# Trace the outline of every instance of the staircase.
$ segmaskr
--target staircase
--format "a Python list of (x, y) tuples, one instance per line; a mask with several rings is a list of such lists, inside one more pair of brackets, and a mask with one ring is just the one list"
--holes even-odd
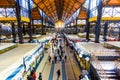
[[(96, 70), (98, 71), (100, 75), (98, 75), (102, 78), (100, 79), (103, 80), (108, 80), (109, 77), (109, 80), (120, 80), (120, 76), (117, 76), (117, 74), (115, 70), (104, 70), (104, 71), (106, 75), (106, 79), (105, 78), (103, 74), (102, 76), (102, 71), (100, 70)], [(105, 79), (102, 79), (103, 78)]]

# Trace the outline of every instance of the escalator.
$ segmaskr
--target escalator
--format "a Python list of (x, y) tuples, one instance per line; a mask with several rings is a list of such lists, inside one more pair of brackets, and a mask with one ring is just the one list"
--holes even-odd
[[(115, 61), (99, 61), (101, 66), (102, 66), (103, 69), (105, 73), (107, 78), (110, 80), (120, 80), (120, 77), (117, 73), (116, 67), (115, 64), (116, 66)], [(101, 73), (100, 77), (104, 77), (103, 76), (100, 70), (98, 68), (97, 72), (98, 71), (100, 75)]]
[[(100, 70), (98, 70), (99, 74), (101, 74), (100, 77), (101, 77), (101, 80), (120, 80), (120, 77), (117, 75), (116, 70), (104, 70), (107, 77), (106, 77), (106, 79), (104, 78), (104, 79), (102, 79), (104, 76), (102, 75), (102, 72)], [(107, 79), (108, 78), (108, 79)]]
[(97, 77), (99, 77), (100, 80), (120, 80), (120, 76), (118, 76), (117, 71), (115, 66), (115, 62), (113, 61), (103, 61), (99, 60), (98, 62), (97, 58), (94, 57), (93, 60), (94, 58), (94, 62), (92, 62), (92, 64), (95, 69), (97, 74), (98, 74)]

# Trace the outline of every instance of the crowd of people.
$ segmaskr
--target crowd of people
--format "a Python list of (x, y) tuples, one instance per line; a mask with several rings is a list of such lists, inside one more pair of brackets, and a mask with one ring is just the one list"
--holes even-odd
[[(34, 67), (28, 76), (27, 74), (27, 80), (36, 80), (37, 77), (36, 72)], [(38, 80), (42, 80), (42, 73), (39, 73)]]
[[(54, 61), (54, 63), (57, 63), (57, 61), (61, 61), (62, 59), (65, 59), (66, 60), (67, 59), (67, 56), (66, 57), (65, 50), (64, 50), (64, 40), (63, 37), (62, 37), (63, 35), (58, 34), (58, 35), (55, 35), (55, 37), (52, 39), (52, 54), (53, 56), (49, 55), (48, 59), (50, 63), (52, 58), (53, 57), (53, 60), (52, 61)], [(60, 36), (59, 36), (60, 35)]]
[[(49, 55), (48, 60), (50, 63), (52, 62), (56, 64), (58, 62), (62, 60), (65, 60), (66, 62), (67, 57), (65, 53), (64, 46), (64, 39), (62, 34), (57, 33), (53, 38), (51, 42), (52, 42), (52, 55), (54, 56)], [(61, 73), (59, 68), (56, 72), (57, 76), (57, 80), (59, 80)], [(53, 58), (53, 59), (52, 60), (52, 58)]]
[[(52, 51), (51, 49), (52, 53), (51, 51), (52, 57), (49, 53), (48, 60), (50, 64), (52, 63), (56, 64), (56, 63), (61, 61), (62, 60), (66, 61), (67, 59), (67, 55), (65, 53), (65, 47), (64, 49), (65, 43), (67, 46), (67, 43), (66, 43), (64, 38), (63, 35), (61, 35), (57, 33), (57, 35), (55, 35), (55, 36), (51, 41), (52, 45), (51, 43), (52, 49), (51, 47)], [(34, 67), (28, 76), (27, 74), (27, 80), (36, 80), (37, 76), (36, 78), (36, 73)], [(60, 78), (61, 72), (59, 68), (56, 72), (57, 76), (57, 80), (61, 79)], [(38, 78), (38, 80), (44, 80), (42, 78), (42, 74), (40, 71)], [(84, 77), (84, 76), (82, 73), (79, 77), (79, 80), (85, 80), (83, 79)], [(73, 50), (73, 46), (70, 46), (69, 44), (70, 50)]]
[(34, 67), (31, 72), (30, 70), (30, 74), (28, 75), (27, 76), (27, 80), (36, 80), (36, 72)]
[[(54, 36), (51, 42), (52, 44), (52, 53), (50, 53), (54, 56), (49, 55), (48, 58), (49, 63), (53, 63), (51, 62), (56, 63), (58, 62), (56, 61), (60, 61), (64, 59), (65, 61), (67, 58), (66, 54), (63, 53), (65, 53), (64, 46), (64, 41), (62, 36), (64, 35), (62, 35), (57, 33), (55, 36), (55, 38)], [(36, 78), (36, 72), (34, 67), (28, 76), (27, 74), (27, 80), (36, 80), (37, 76)], [(56, 73), (57, 75), (57, 80), (59, 80), (61, 73), (59, 68)], [(38, 80), (42, 80), (42, 74), (40, 71), (38, 78)]]

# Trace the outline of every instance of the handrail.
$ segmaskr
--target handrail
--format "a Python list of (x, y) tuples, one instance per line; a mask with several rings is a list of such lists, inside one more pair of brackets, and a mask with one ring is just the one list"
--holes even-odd
[(118, 67), (120, 67), (120, 61), (119, 60), (115, 60), (115, 65), (116, 69)]

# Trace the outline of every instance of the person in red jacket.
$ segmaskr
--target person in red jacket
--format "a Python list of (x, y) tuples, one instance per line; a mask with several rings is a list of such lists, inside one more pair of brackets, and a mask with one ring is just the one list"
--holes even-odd
[(34, 70), (32, 77), (33, 77), (33, 80), (36, 80), (36, 74)]

